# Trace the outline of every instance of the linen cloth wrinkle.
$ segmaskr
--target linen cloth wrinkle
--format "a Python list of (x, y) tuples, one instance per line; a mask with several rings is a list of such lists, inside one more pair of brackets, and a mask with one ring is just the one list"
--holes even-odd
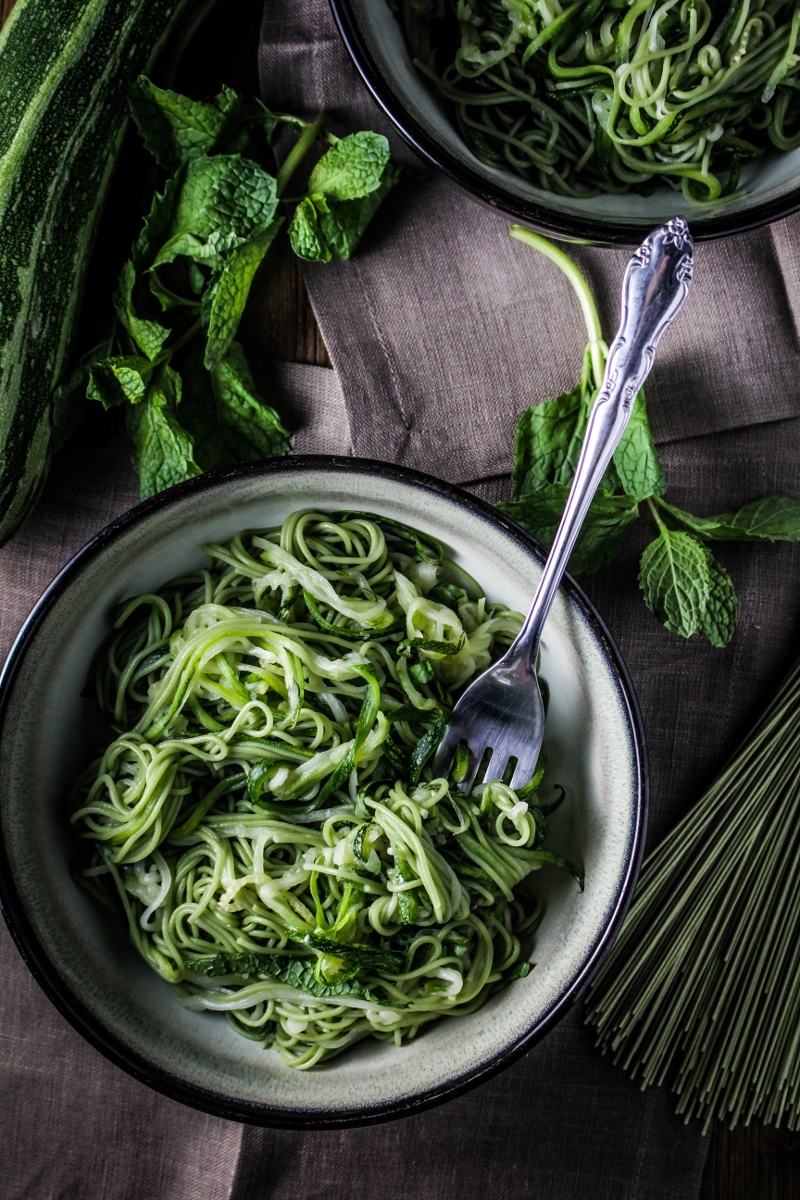
[[(457, 481), (510, 471), (513, 425), (522, 406), (549, 398), (576, 384), (586, 340), (576, 299), (556, 268), (508, 237), (509, 218), (478, 203), (445, 178), (426, 172), (378, 109), (341, 46), (325, 0), (269, 0), (260, 53), (264, 97), (309, 113), (323, 106), (338, 134), (366, 126), (386, 133), (397, 156), (411, 165), (407, 177), (388, 199), (358, 252), (359, 272), (343, 262), (307, 266), (304, 275), (335, 366), (346, 386), (356, 453), (396, 458), (397, 437), (380, 438), (374, 425), (387, 419), (389, 383), (381, 381), (375, 360), (376, 347), (357, 324), (335, 319), (339, 313), (363, 313), (363, 287), (400, 368), (405, 411), (414, 414), (414, 429), (400, 461), (423, 469), (434, 441), (441, 473)], [(691, 307), (659, 346), (659, 366), (646, 387), (656, 440), (666, 441), (800, 415), (796, 322), (800, 307), (800, 256), (797, 251), (800, 215), (775, 226), (699, 246)], [(620, 284), (630, 251), (573, 247), (570, 252), (587, 275), (597, 298), (607, 338), (612, 336), (618, 317)]]
[(774, 223), (770, 228), (775, 260), (784, 285), (785, 300), (793, 322), (797, 344), (800, 348), (800, 248), (797, 236), (798, 222), (796, 218)]

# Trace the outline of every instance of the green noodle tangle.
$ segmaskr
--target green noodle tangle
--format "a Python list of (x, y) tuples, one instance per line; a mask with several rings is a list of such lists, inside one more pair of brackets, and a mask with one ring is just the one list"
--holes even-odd
[(469, 593), (437, 543), (389, 520), (358, 513), (331, 515), (298, 511), (277, 530), (237, 535), (228, 545), (207, 545), (208, 569), (122, 604), (116, 622), (117, 634), (98, 670), (98, 699), (118, 735), (78, 781), (72, 820), (92, 852), (82, 880), (105, 905), (124, 909), (134, 945), (189, 1009), (224, 1011), (238, 1032), (279, 1050), (287, 1064), (304, 1069), (369, 1035), (400, 1043), (437, 1016), (470, 1013), (506, 982), (529, 972), (522, 945), (539, 923), (542, 905), (520, 884), (546, 861), (566, 867), (583, 886), (578, 868), (541, 847), (549, 829), (537, 793), (543, 770), (517, 795), (500, 780), (482, 784), (468, 798), (431, 773), (429, 761), (445, 727), (454, 694), (506, 648), (520, 628), (521, 615)]
[(662, 182), (682, 191), (691, 202), (712, 202), (737, 192), (742, 164), (773, 148), (784, 151), (800, 147), (800, 57), (797, 52), (800, 12), (797, 0), (572, 0), (388, 0), (402, 20), (416, 65), (454, 106), (460, 131), (478, 160), (490, 166), (510, 168), (542, 189), (570, 197), (649, 190)]

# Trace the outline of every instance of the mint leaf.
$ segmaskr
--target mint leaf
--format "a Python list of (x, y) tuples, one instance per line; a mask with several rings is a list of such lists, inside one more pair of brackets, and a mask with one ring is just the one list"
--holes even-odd
[(674, 532), (661, 525), (659, 535), (645, 550), (641, 559), (639, 582), (646, 604), (667, 629), (685, 638), (704, 630), (706, 612), (711, 592), (711, 574), (704, 548), (695, 537), (683, 532)]
[(730, 642), (737, 628), (739, 604), (733, 586), (727, 571), (705, 547), (706, 558), (710, 574), (710, 592), (701, 630), (715, 647), (722, 648)]
[(89, 370), (93, 363), (107, 357), (112, 349), (112, 340), (110, 336), (102, 342), (84, 353), (61, 380), (53, 392), (52, 420), (53, 424), (53, 452), (59, 451), (76, 430), (86, 414), (87, 389), (89, 381)]
[(332, 252), (320, 230), (318, 210), (315, 201), (322, 207), (325, 203), (323, 196), (308, 197), (303, 199), (295, 210), (288, 230), (292, 248), (297, 256), (307, 261), (316, 262), (329, 262), (332, 256)]
[(166, 182), (163, 192), (154, 195), (150, 210), (144, 221), (143, 227), (134, 245), (132, 254), (134, 267), (137, 273), (142, 273), (151, 267), (158, 251), (169, 236), (173, 225), (181, 188), (181, 179), (173, 177)]
[(390, 159), (390, 146), (385, 136), (368, 131), (361, 131), (343, 138), (324, 154), (312, 170), (307, 189), (309, 194), (322, 193), (328, 200), (339, 201), (355, 200), (369, 195), (380, 187), (384, 173)]
[(225, 126), (228, 98), (225, 92), (210, 103), (199, 102), (169, 90), (160, 89), (144, 76), (140, 76), (129, 91), (129, 102), (133, 118), (143, 138), (146, 149), (152, 154), (160, 166), (171, 172), (176, 171), (183, 163), (210, 151)]
[(180, 254), (215, 267), (221, 258), (268, 228), (275, 217), (278, 203), (275, 178), (251, 160), (237, 155), (201, 156), (187, 165), (169, 235), (154, 259), (155, 266), (172, 261)]
[(309, 946), (322, 954), (331, 954), (342, 958), (360, 971), (370, 971), (381, 970), (396, 974), (404, 969), (405, 956), (395, 951), (371, 947), (366, 945), (338, 942), (323, 931), (304, 932), (289, 929), (286, 936), (292, 941)]
[(338, 141), (319, 161), (309, 177), (307, 196), (298, 204), (289, 227), (290, 242), (295, 253), (306, 261), (329, 262), (333, 254), (342, 259), (350, 258), (381, 203), (400, 175), (391, 167), (388, 141), (381, 135), (363, 131)]
[(668, 523), (689, 531), (706, 540), (733, 541), (800, 541), (800, 501), (784, 495), (773, 495), (749, 503), (736, 511), (706, 518), (697, 517), (660, 500), (659, 505)]
[(276, 217), (268, 228), (233, 251), (216, 271), (203, 297), (203, 306), (207, 321), (207, 343), (205, 357), (205, 365), (209, 370), (224, 357), (239, 326), (253, 278), (283, 221), (283, 217)]
[(137, 403), (145, 398), (153, 367), (150, 359), (140, 356), (116, 356), (94, 361), (90, 366), (86, 394), (88, 398), (100, 401), (106, 409), (122, 403)]
[(361, 198), (340, 201), (328, 200), (328, 208), (318, 213), (319, 228), (330, 250), (339, 258), (345, 260), (349, 259), (357, 247), (369, 224), (383, 200), (394, 185), (397, 177), (393, 171), (387, 171), (382, 182), (378, 188), (367, 196)]
[(214, 152), (230, 154), (239, 153), (260, 161), (262, 145), (272, 145), (274, 134), (282, 118), (273, 113), (258, 98), (237, 96), (238, 103), (235, 109), (229, 110), (229, 119), (221, 136), (215, 144)]
[[(593, 499), (584, 524), (570, 559), (570, 570), (576, 573), (595, 571), (612, 559), (618, 548), (620, 540), (638, 515), (638, 504), (633, 498), (623, 495), (611, 495), (599, 489)], [(569, 485), (560, 483), (551, 483), (542, 486), (512, 501), (500, 502), (497, 507), (517, 522), (549, 549), (554, 539), (569, 492)]]
[(192, 439), (178, 419), (177, 410), (181, 397), (181, 378), (169, 365), (162, 365), (154, 375), (144, 399), (127, 409), (127, 428), (134, 445), (133, 464), (140, 478), (140, 495), (143, 500), (170, 486), (202, 473), (194, 459)]
[(218, 418), (227, 445), (238, 461), (244, 461), (287, 454), (289, 448), (288, 433), (274, 409), (263, 400), (255, 385), (241, 345), (233, 341), (224, 358), (215, 368), (212, 375)]
[(286, 956), (280, 955), (273, 956), (256, 952), (220, 952), (187, 960), (186, 965), (189, 969), (206, 975), (211, 978), (226, 975), (241, 975), (247, 977), (253, 975), (274, 976), (274, 966), (283, 969)]
[(123, 268), (114, 300), (115, 307), (119, 320), (143, 354), (152, 362), (158, 357), (165, 342), (171, 331), (158, 322), (138, 317), (134, 308), (133, 293), (136, 283), (136, 272), (133, 262), (129, 260)]
[(129, 92), (129, 101), (133, 118), (148, 150), (162, 167), (173, 173), (182, 165), (204, 154), (223, 151), (228, 153), (246, 150), (254, 128), (261, 128), (267, 143), (271, 142), (278, 120), (259, 100), (246, 101), (232, 89), (226, 88), (209, 102), (196, 101), (172, 91), (158, 88), (144, 76), (140, 76)]
[(201, 972), (210, 977), (232, 975), (253, 976), (264, 979), (270, 978), (297, 989), (305, 994), (324, 999), (353, 995), (385, 1006), (386, 1000), (382, 993), (370, 989), (353, 978), (328, 985), (318, 980), (314, 973), (314, 961), (284, 956), (253, 953), (220, 953), (186, 961), (189, 969)]
[(217, 408), (211, 373), (204, 368), (202, 353), (195, 349), (185, 363), (182, 373), (183, 378), (181, 408), (181, 422), (192, 440), (194, 460), (203, 472), (218, 466), (233, 465), (237, 460), (228, 450), (218, 422)]
[(184, 369), (185, 386), (181, 409), (182, 420), (193, 441), (195, 461), (204, 469), (287, 454), (289, 446), (288, 435), (275, 410), (261, 397), (254, 383), (241, 346), (233, 341), (224, 357), (209, 371), (205, 369), (201, 354), (196, 352), (190, 356)]
[[(203, 291), (206, 285), (206, 278), (201, 267), (193, 260), (187, 259), (185, 264), (189, 285), (194, 294), (199, 296)], [(256, 235), (257, 238), (262, 235)]]
[(800, 540), (800, 501), (784, 495), (773, 495), (749, 503), (737, 511), (724, 514), (716, 519), (721, 529), (713, 535), (718, 540), (722, 531), (726, 540), (743, 540), (794, 541)]
[(513, 497), (517, 499), (547, 484), (568, 484), (572, 480), (588, 418), (588, 408), (582, 386), (578, 386), (549, 401), (525, 409), (516, 426), (516, 456), (512, 475)]
[(641, 502), (653, 494), (662, 495), (666, 489), (666, 482), (652, 436), (646, 412), (644, 391), (640, 390), (635, 400), (632, 412), (613, 459), (620, 483), (626, 494)]

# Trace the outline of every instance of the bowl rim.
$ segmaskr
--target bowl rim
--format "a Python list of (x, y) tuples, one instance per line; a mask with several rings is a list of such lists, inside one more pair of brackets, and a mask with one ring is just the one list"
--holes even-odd
[[(561, 584), (589, 626), (613, 675), (630, 730), (634, 775), (634, 818), (626, 864), (617, 895), (601, 934), (572, 983), (548, 1012), (514, 1043), (460, 1077), (404, 1099), (325, 1114), (299, 1109), (272, 1109), (269, 1104), (240, 1100), (188, 1082), (164, 1069), (105, 1029), (61, 978), (35, 934), (14, 884), (4, 839), (0, 836), (0, 910), (21, 957), (41, 988), (65, 1019), (96, 1049), (131, 1076), (169, 1098), (220, 1118), (273, 1128), (319, 1130), (371, 1125), (417, 1113), (465, 1093), (518, 1060), (563, 1017), (589, 984), (605, 958), (629, 906), (641, 865), (649, 805), (648, 759), (642, 719), (632, 682), (615, 642), (591, 601), (568, 573)], [(454, 485), (418, 471), (377, 460), (321, 455), (299, 455), (214, 469), (149, 498), (114, 519), (70, 559), (41, 595), (18, 634), (0, 674), (0, 741), (4, 730), (15, 680), (47, 614), (74, 578), (124, 532), (178, 501), (244, 478), (283, 475), (310, 470), (377, 475), (390, 482), (409, 484), (452, 502), (493, 523), (541, 563), (546, 554), (538, 542), (493, 506)]]
[[(562, 241), (603, 247), (638, 245), (654, 226), (649, 221), (613, 222), (602, 217), (576, 218), (532, 201), (524, 201), (499, 185), (492, 185), (437, 142), (407, 110), (388, 78), (375, 63), (358, 23), (351, 0), (329, 0), (336, 24), (350, 57), (374, 99), (409, 146), (431, 166), (442, 172), (476, 198), (547, 235)], [(775, 200), (759, 202), (745, 212), (707, 216), (708, 210), (698, 206), (696, 220), (688, 216), (695, 241), (712, 240), (732, 234), (746, 232), (791, 215), (800, 209), (800, 189), (799, 185)]]

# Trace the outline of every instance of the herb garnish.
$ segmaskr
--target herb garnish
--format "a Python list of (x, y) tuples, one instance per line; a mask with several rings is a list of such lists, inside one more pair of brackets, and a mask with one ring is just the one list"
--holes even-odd
[(353, 977), (328, 984), (316, 976), (313, 961), (283, 955), (250, 953), (221, 953), (205, 956), (186, 963), (189, 968), (211, 977), (231, 975), (271, 979), (292, 987), (303, 993), (321, 999), (333, 999), (340, 996), (356, 996), (376, 1004), (386, 1003), (384, 994), (366, 986)]
[[(717, 541), (800, 541), (800, 501), (778, 494), (751, 502), (735, 512), (700, 518), (673, 506), (663, 498), (667, 486), (647, 418), (644, 390), (637, 395), (630, 421), (590, 509), (569, 564), (573, 572), (592, 572), (610, 562), (643, 503), (656, 535), (641, 557), (639, 581), (646, 604), (666, 628), (684, 637), (703, 633), (717, 648), (727, 645), (737, 628), (738, 601), (726, 569), (713, 556), (706, 543)], [(512, 478), (512, 499), (497, 506), (549, 547), (552, 543), (576, 468), (588, 417), (601, 385), (608, 348), (603, 340), (597, 310), (585, 279), (565, 254), (543, 238), (520, 226), (511, 226), (510, 235), (545, 254), (564, 272), (578, 296), (589, 336), (581, 379), (575, 388), (550, 401), (525, 409), (516, 427), (516, 458)]]
[[(248, 99), (227, 88), (210, 101), (198, 101), (158, 87), (141, 76), (130, 94), (131, 111), (149, 152), (170, 176), (156, 197), (119, 280), (114, 305), (117, 319), (102, 353), (89, 361), (87, 395), (108, 407), (124, 404), (143, 498), (213, 467), (287, 454), (290, 438), (276, 411), (259, 394), (240, 344), (235, 339), (253, 278), (275, 238), (287, 228), (291, 247), (303, 259), (320, 262), (351, 257), (379, 205), (398, 177), (385, 136), (362, 130), (341, 139), (326, 131), (324, 114), (311, 124), (293, 115), (273, 113), (257, 99)], [(320, 139), (327, 145), (299, 195), (287, 196), (287, 186)], [(276, 175), (272, 172), (271, 144), (279, 128), (298, 134)]]

